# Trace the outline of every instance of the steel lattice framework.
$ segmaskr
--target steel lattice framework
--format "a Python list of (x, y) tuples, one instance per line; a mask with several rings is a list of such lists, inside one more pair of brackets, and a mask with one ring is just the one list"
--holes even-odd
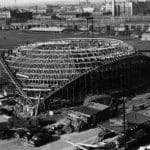
[(72, 38), (68, 39), (61, 39), (53, 40), (46, 42), (41, 42), (20, 46), (13, 50), (12, 54), (7, 57), (6, 61), (13, 72), (15, 72), (17, 78), (20, 82), (23, 89), (31, 99), (36, 99), (40, 97), (41, 99), (45, 97), (45, 95), (50, 95), (61, 88), (80, 77), (82, 75), (87, 73), (103, 64), (108, 61), (114, 61), (124, 57), (126, 57), (136, 52), (135, 51), (134, 48), (123, 42), (119, 40), (102, 38)]

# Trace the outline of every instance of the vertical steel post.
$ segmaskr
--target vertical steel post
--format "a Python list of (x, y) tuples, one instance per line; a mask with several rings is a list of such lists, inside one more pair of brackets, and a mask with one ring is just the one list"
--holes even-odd
[(125, 150), (127, 150), (127, 146), (126, 137), (126, 117), (125, 112), (126, 114), (125, 105), (125, 97), (123, 95), (123, 120), (124, 134), (124, 146)]

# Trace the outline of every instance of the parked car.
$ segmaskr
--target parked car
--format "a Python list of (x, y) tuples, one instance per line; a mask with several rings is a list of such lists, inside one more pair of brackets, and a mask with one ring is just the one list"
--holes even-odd
[[(23, 136), (22, 137), (23, 140), (27, 142), (32, 138), (35, 134), (40, 133), (52, 135), (54, 133), (50, 130), (45, 128), (41, 128), (35, 127), (33, 128), (27, 129), (27, 130)], [(21, 133), (22, 135), (23, 130)]]
[(18, 128), (20, 129), (17, 129), (15, 133), (15, 137), (20, 138), (21, 138), (26, 134), (27, 130), (28, 129), (22, 128)]
[(40, 146), (49, 142), (52, 140), (52, 134), (41, 132), (34, 134), (30, 140), (29, 140), (28, 144), (31, 146), (36, 146), (34, 147)]
[(0, 115), (4, 115), (11, 116), (13, 115), (13, 110), (9, 110), (5, 108), (1, 108), (0, 111)]
[(14, 137), (15, 130), (11, 130), (7, 129), (5, 130), (1, 130), (0, 133), (0, 139), (5, 140), (3, 139), (8, 139)]
[(53, 133), (54, 134), (58, 135), (59, 137), (62, 133), (63, 135), (63, 129), (64, 125), (60, 123), (61, 124), (55, 124), (50, 126), (49, 131)]
[(32, 137), (32, 136), (40, 131), (40, 128), (35, 128), (37, 127), (28, 129), (28, 131), (23, 135), (22, 139), (26, 142), (28, 142)]
[(45, 126), (50, 125), (54, 123), (55, 123), (55, 121), (45, 118), (39, 118), (39, 122), (40, 126), (44, 127), (42, 126)]

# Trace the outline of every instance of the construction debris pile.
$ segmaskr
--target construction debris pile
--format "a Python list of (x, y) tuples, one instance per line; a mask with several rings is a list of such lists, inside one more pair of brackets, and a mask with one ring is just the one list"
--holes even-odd
[[(17, 105), (17, 101), (14, 101), (15, 97), (13, 96), (4, 96), (0, 98), (1, 103), (0, 110), (0, 118), (4, 118), (5, 121), (0, 122), (0, 139), (4, 140), (15, 137), (19, 139), (23, 142), (27, 143), (32, 146), (40, 146), (47, 143), (52, 142), (60, 138), (64, 134), (70, 134), (73, 132), (83, 132), (90, 129), (98, 129), (97, 135), (95, 139), (88, 141), (77, 143), (70, 141), (65, 141), (81, 150), (94, 149), (98, 148), (103, 149), (114, 150), (124, 146), (124, 142), (126, 138), (126, 143), (129, 149), (135, 145), (138, 141), (150, 136), (150, 118), (144, 114), (146, 113), (140, 114), (144, 111), (148, 110), (148, 108), (143, 110), (136, 110), (136, 112), (128, 112), (126, 115), (125, 125), (127, 130), (124, 133), (123, 127), (124, 123), (122, 115), (117, 115), (112, 116), (114, 110), (113, 108), (112, 101), (117, 100), (109, 95), (103, 95), (88, 97), (83, 106), (75, 107), (47, 112), (38, 116), (32, 117), (27, 116), (24, 118), (16, 114), (15, 111)], [(117, 128), (121, 128), (121, 130), (116, 130)], [(116, 116), (116, 119), (111, 118)], [(117, 121), (118, 116), (120, 121)], [(119, 103), (115, 105), (119, 105), (121, 107)], [(114, 111), (117, 112), (117, 109)]]
[[(1, 129), (0, 130), (0, 139), (7, 139), (15, 137), (19, 138), (22, 141), (28, 143), (29, 145), (36, 146), (41, 146), (41, 145), (51, 141), (52, 142), (57, 137), (59, 138), (62, 134), (66, 134), (74, 132), (80, 132), (97, 126), (97, 124), (103, 120), (107, 119), (105, 115), (110, 113), (110, 107), (102, 104), (94, 105), (94, 102), (90, 102), (87, 106), (83, 106), (72, 108), (70, 108), (65, 111), (63, 110), (59, 112), (54, 112), (54, 113), (51, 117), (48, 113), (46, 117), (45, 114), (42, 118), (42, 115), (34, 117), (28, 117), (24, 118), (21, 116), (17, 116), (14, 112), (16, 104), (17, 103), (11, 104), (10, 105), (9, 100), (2, 100), (6, 102), (2, 104), (0, 110), (0, 114), (4, 116), (6, 118), (8, 118), (7, 123), (6, 122), (4, 127), (1, 123), (0, 125)], [(99, 138), (96, 144), (99, 142), (102, 143), (108, 138), (105, 134), (118, 137), (118, 135), (112, 132), (113, 134), (109, 131), (108, 130), (100, 129), (103, 133)], [(111, 142), (105, 141), (106, 143), (110, 143)], [(10, 100), (13, 101), (13, 98)]]

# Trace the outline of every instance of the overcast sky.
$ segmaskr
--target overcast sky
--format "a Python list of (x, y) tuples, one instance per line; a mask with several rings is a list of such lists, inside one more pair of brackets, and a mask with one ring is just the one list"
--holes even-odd
[[(58, 2), (61, 3), (61, 2), (65, 3), (63, 2), (68, 3), (75, 3), (79, 2), (79, 0), (0, 0), (0, 5), (1, 7), (6, 6), (13, 6), (18, 5), (16, 6), (23, 5), (21, 6), (28, 5), (33, 5), (33, 4), (37, 5), (42, 3), (43, 4), (47, 3), (52, 4), (50, 3), (54, 4)], [(85, 0), (80, 0), (80, 1), (84, 1)], [(90, 0), (93, 1), (97, 1), (95, 0)], [(103, 0), (99, 0), (101, 1)]]
[[(54, 4), (61, 3), (62, 1), (63, 5), (65, 2), (65, 4), (70, 3), (79, 3), (79, 1), (87, 1), (85, 0), (0, 0), (0, 7), (15, 6), (15, 5), (19, 6), (30, 5), (47, 4)], [(90, 0), (88, 1), (94, 2), (98, 1), (99, 2), (105, 1), (103, 0)]]
[[(0, 0), (0, 7), (15, 6), (15, 5), (18, 6), (32, 5), (45, 4), (57, 4), (58, 2), (60, 3), (62, 2), (63, 4), (66, 3), (64, 4), (69, 3), (79, 3), (79, 1), (86, 1), (84, 0)], [(106, 1), (104, 0), (90, 0), (88, 1), (95, 2), (99, 2)], [(107, 1), (111, 1), (112, 0), (105, 0)], [(145, 0), (141, 0), (139, 1), (143, 1)], [(117, 1), (119, 0), (115, 0)]]

